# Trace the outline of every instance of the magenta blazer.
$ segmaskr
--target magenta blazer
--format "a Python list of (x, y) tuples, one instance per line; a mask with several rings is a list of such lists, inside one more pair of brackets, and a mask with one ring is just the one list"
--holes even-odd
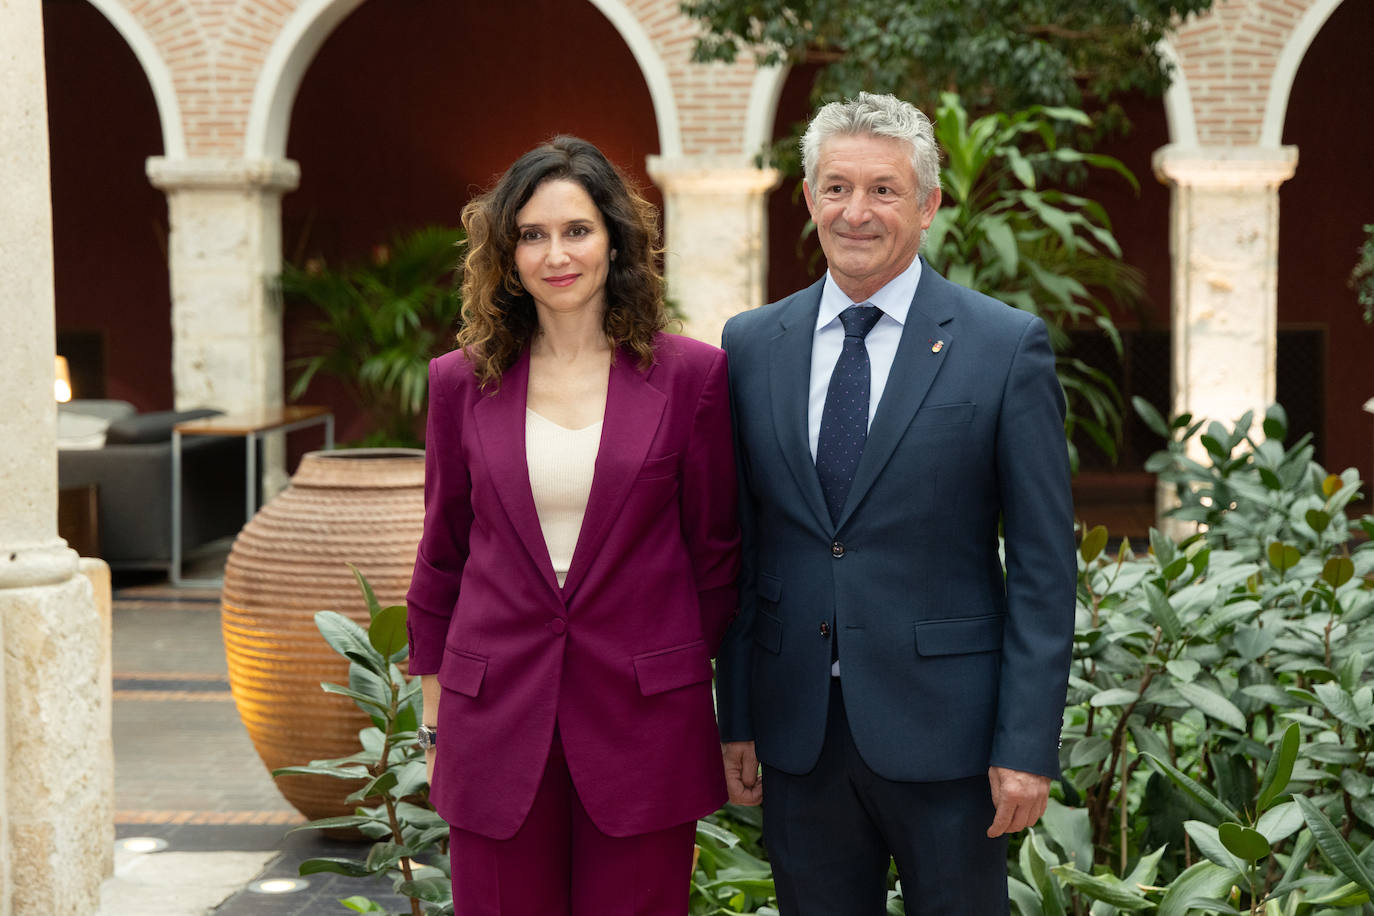
[(711, 687), (711, 660), (736, 609), (739, 548), (734, 460), (724, 352), (696, 340), (665, 334), (658, 337), (656, 364), (641, 372), (633, 355), (621, 350), (611, 369), (601, 442), (585, 517), (564, 588), (558, 586), (533, 503), (524, 451), (529, 357), (525, 354), (505, 373), (498, 389), (481, 390), (465, 352), (456, 351), (431, 361), (424, 530), (407, 599), (411, 674), (437, 674), (443, 689), (438, 717), (439, 741), (431, 800), (449, 825), (495, 839), (511, 838), (525, 821), (544, 770), (556, 726), (578, 796), (600, 831), (613, 836), (637, 835), (694, 820), (718, 808), (726, 798)]

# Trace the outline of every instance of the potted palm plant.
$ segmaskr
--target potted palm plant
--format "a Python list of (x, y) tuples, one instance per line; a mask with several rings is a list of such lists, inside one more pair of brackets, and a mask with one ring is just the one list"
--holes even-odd
[(461, 304), (455, 273), (464, 232), (456, 228), (429, 225), (372, 248), (370, 258), (333, 267), (316, 257), (300, 265), (286, 265), (281, 276), (281, 288), (288, 309), (312, 309), (305, 349), (310, 354), (287, 364), (298, 372), (288, 396), (293, 400), (302, 396), (318, 373), (336, 378), (351, 392), (371, 420), (373, 431), (358, 445), (414, 447), (419, 445), (418, 421), (426, 403), (428, 362), (451, 347)]

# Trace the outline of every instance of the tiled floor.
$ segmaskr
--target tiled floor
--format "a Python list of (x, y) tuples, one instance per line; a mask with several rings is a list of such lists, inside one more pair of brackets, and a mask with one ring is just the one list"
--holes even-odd
[[(393, 910), (409, 910), (402, 899), (390, 894), (390, 884), (326, 874), (308, 876), (304, 890), (280, 895), (254, 893), (248, 884), (261, 878), (298, 877), (298, 866), (304, 859), (320, 856), (365, 857), (367, 846), (330, 840), (312, 831), (288, 832), (304, 819), (281, 798), (243, 727), (229, 691), (219, 616), (218, 593), (212, 589), (174, 589), (157, 579), (116, 576), (113, 627), (116, 838), (153, 837), (167, 841), (167, 850), (140, 855), (119, 852), (119, 878), (108, 883), (101, 913), (124, 916), (308, 916), (350, 913), (337, 900), (360, 893)], [(201, 893), (179, 893), (158, 884), (178, 883)]]

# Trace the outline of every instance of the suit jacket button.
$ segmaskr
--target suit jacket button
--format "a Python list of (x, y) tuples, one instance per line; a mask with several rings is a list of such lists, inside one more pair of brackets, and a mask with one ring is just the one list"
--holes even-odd
[(549, 627), (555, 635), (562, 635), (566, 629), (566, 622), (561, 618), (554, 618), (549, 622)]
[(828, 622), (824, 621), (820, 623), (819, 628), (820, 635), (824, 638), (829, 638), (831, 628)]
[(831, 548), (832, 556), (837, 559), (843, 557), (845, 553), (845, 547), (841, 542), (837, 541), (832, 543)]

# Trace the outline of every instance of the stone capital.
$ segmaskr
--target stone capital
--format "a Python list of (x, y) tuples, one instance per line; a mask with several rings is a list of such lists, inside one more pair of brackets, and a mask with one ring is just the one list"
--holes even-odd
[(1155, 151), (1152, 162), (1156, 177), (1163, 183), (1191, 187), (1236, 188), (1275, 188), (1294, 174), (1298, 158), (1298, 148), (1294, 146), (1269, 147), (1253, 146), (1225, 147), (1191, 147), (1169, 144)]
[(756, 167), (750, 157), (714, 155), (672, 157), (652, 156), (647, 157), (647, 169), (651, 178), (667, 193), (698, 195), (763, 195), (778, 185), (781, 175), (777, 169)]
[(215, 191), (252, 190), (280, 193), (293, 190), (299, 185), (300, 171), (297, 162), (287, 159), (248, 159), (207, 157), (178, 159), (157, 156), (146, 159), (146, 174), (154, 186), (167, 192), (189, 190)]
[(0, 590), (42, 587), (62, 584), (74, 578), (78, 573), (78, 555), (59, 538), (53, 538), (45, 541), (23, 544), (0, 544)]

